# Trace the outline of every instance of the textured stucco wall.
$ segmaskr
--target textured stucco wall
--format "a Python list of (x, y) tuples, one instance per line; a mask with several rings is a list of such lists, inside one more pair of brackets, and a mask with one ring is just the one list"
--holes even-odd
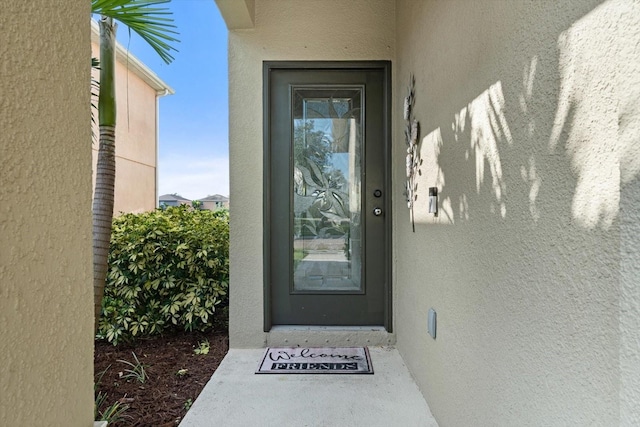
[(91, 144), (89, 113), (90, 40), (89, 23), (90, 3), (73, 0), (43, 0), (38, 2), (4, 2), (0, 16), (0, 155), (3, 164), (0, 170), (0, 234), (2, 242), (0, 249), (0, 426), (91, 426), (93, 421), (93, 329), (91, 275)]
[(392, 60), (394, 53), (394, 2), (383, 0), (356, 0), (347, 2), (340, 0), (312, 1), (286, 0), (255, 0), (255, 29), (230, 31), (229, 38), (230, 111), (230, 199), (235, 201), (231, 206), (230, 343), (232, 347), (258, 347), (264, 345), (266, 338), (263, 329), (263, 286), (262, 249), (263, 201), (262, 60)]
[(620, 394), (620, 424), (624, 426), (640, 426), (640, 159), (640, 2), (621, 2), (617, 4), (617, 12), (613, 18), (618, 23), (615, 35), (618, 39), (623, 41), (615, 53), (618, 74), (616, 78), (619, 103), (619, 125), (618, 129), (619, 143), (623, 150), (620, 159), (621, 166), (620, 221), (621, 242), (620, 247), (621, 270), (620, 329), (621, 336), (620, 357), (620, 373), (621, 377)]
[[(621, 237), (621, 276), (622, 280), (621, 297), (620, 331), (621, 335), (620, 364), (621, 383), (620, 388), (620, 408), (621, 426), (640, 426), (640, 287), (640, 208), (640, 177), (636, 177), (633, 181), (623, 184), (621, 195), (620, 217)], [(640, 128), (635, 128), (635, 145), (640, 147)], [(637, 153), (636, 158), (640, 157)]]
[[(156, 206), (157, 133), (156, 91), (132, 71), (127, 69), (127, 64), (117, 60), (116, 65), (116, 95), (117, 107), (116, 146), (116, 176), (114, 206), (114, 214), (118, 215), (121, 212), (141, 212), (153, 210)], [(93, 157), (94, 171), (97, 161), (97, 153), (99, 145), (97, 139), (99, 133), (97, 125), (94, 130), (96, 137), (93, 147)], [(92, 55), (99, 58), (99, 45), (92, 43)], [(94, 72), (94, 77), (99, 81), (99, 73)], [(123, 31), (124, 27), (120, 26), (118, 31)]]
[[(410, 72), (416, 74), (416, 117), (422, 126), (422, 165), (418, 185), (415, 234), (411, 232), (406, 206), (399, 196), (405, 171), (402, 121), (395, 122), (396, 147), (394, 153), (396, 282), (395, 286), (397, 345), (424, 393), (435, 417), (443, 427), (469, 425), (638, 425), (639, 250), (638, 245), (639, 172), (638, 137), (640, 74), (640, 15), (637, 2), (624, 0), (594, 1), (424, 1), (398, 0), (396, 7), (397, 45), (395, 110), (402, 111), (400, 88), (406, 87)], [(427, 213), (427, 187), (438, 186), (441, 211), (436, 219)], [(435, 341), (426, 334), (427, 312), (431, 306), (438, 311), (438, 333)]]

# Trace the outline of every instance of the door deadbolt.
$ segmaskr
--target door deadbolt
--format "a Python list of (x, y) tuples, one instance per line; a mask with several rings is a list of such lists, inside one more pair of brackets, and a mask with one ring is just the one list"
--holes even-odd
[(373, 209), (373, 214), (376, 216), (381, 216), (382, 214), (382, 209), (378, 207), (377, 207)]
[(378, 189), (375, 189), (373, 193), (374, 197), (378, 198), (382, 196), (382, 191)]

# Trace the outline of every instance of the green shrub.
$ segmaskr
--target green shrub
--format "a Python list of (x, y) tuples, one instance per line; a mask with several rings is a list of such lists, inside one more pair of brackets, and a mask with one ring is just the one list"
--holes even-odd
[(120, 340), (138, 336), (158, 334), (167, 328), (183, 327), (187, 330), (207, 330), (215, 323), (222, 324), (224, 320), (214, 318), (215, 309), (228, 305), (228, 277), (229, 273), (228, 248), (229, 232), (227, 211), (190, 210), (186, 205), (140, 214), (126, 214), (114, 219), (111, 240), (108, 271), (98, 336), (116, 344)]

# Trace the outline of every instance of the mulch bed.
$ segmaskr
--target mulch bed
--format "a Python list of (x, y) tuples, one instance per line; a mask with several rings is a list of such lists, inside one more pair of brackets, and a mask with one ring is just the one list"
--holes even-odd
[[(178, 332), (157, 337), (140, 339), (132, 343), (124, 343), (117, 346), (104, 342), (95, 342), (94, 369), (96, 383), (103, 371), (107, 370), (98, 385), (97, 390), (107, 394), (106, 402), (102, 405), (101, 410), (117, 401), (130, 407), (124, 412), (124, 419), (116, 423), (109, 423), (109, 427), (138, 426), (149, 426), (162, 427), (177, 426), (208, 381), (228, 351), (228, 332), (215, 331), (210, 333), (190, 332)], [(136, 364), (132, 351), (143, 366), (147, 379), (142, 383), (132, 378), (124, 378), (130, 366), (118, 360), (124, 360)], [(195, 354), (194, 350), (206, 339), (209, 343), (209, 352), (205, 354)]]

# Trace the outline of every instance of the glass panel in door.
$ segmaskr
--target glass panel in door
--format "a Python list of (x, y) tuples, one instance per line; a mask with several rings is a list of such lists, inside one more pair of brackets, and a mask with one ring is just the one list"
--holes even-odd
[(292, 293), (314, 293), (333, 292), (364, 293), (362, 253), (361, 198), (363, 147), (363, 87), (332, 88), (312, 87), (293, 87), (293, 157), (292, 180), (293, 228), (291, 238), (293, 260)]

